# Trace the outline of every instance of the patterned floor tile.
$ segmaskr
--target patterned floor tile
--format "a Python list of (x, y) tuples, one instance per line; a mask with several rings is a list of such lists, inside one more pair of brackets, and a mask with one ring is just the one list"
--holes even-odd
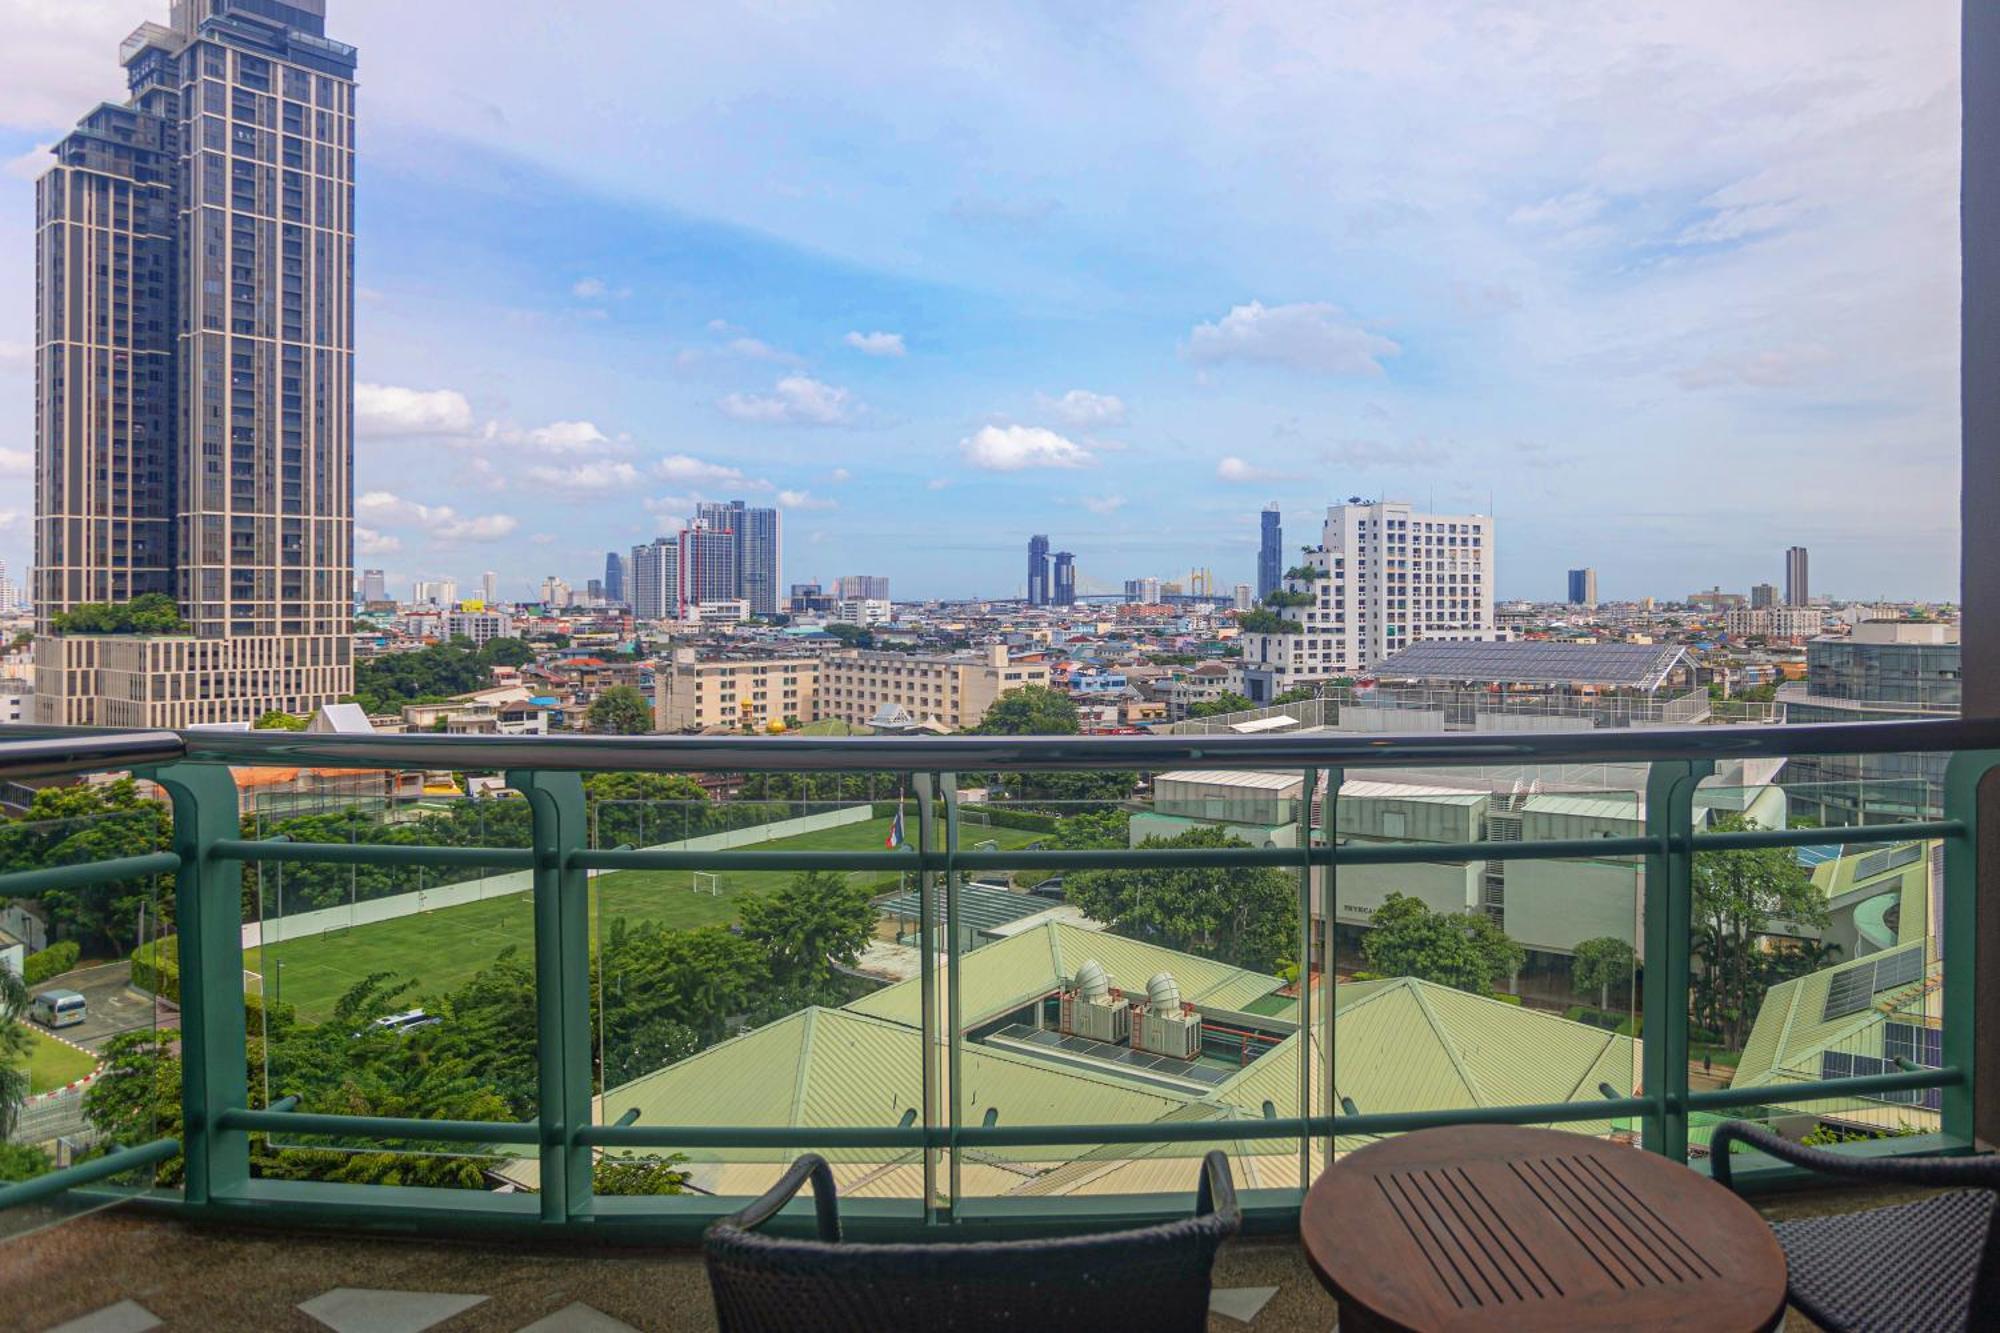
[(301, 1304), (297, 1308), (338, 1333), (417, 1333), (489, 1299), (484, 1296), (447, 1293), (338, 1288)]
[(1276, 1286), (1217, 1288), (1211, 1290), (1210, 1312), (1248, 1324), (1252, 1321), (1278, 1291)]
[(576, 1302), (521, 1329), (517, 1333), (638, 1333), (632, 1326), (581, 1302)]
[(162, 1321), (142, 1306), (132, 1300), (126, 1300), (50, 1329), (46, 1333), (142, 1333), (162, 1326)]

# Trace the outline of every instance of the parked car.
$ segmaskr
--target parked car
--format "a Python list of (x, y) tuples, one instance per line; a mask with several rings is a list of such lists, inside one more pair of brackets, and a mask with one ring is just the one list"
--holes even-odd
[(1061, 874), (1043, 880), (1032, 886), (1030, 892), (1036, 895), (1052, 898), (1060, 900), (1064, 898), (1064, 878)]

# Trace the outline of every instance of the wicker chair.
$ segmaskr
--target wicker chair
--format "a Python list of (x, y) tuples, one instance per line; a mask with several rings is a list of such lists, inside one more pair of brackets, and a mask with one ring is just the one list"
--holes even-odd
[[(802, 1155), (770, 1191), (744, 1209), (711, 1225), (705, 1237), (706, 1264), (722, 1333), (760, 1333), (764, 1330), (1033, 1330), (1080, 1327), (1095, 1333), (1168, 1333), (1206, 1329), (1213, 1260), (1221, 1243), (1240, 1228), (1241, 1217), (1226, 1156), (1211, 1150), (1203, 1161), (1194, 1214), (1191, 1218), (1117, 1233), (1042, 1240), (960, 1243), (842, 1244), (832, 1171), (819, 1155)], [(759, 1229), (811, 1180), (819, 1239), (787, 1239), (758, 1234)]]
[(1901, 1333), (1988, 1328), (2000, 1321), (2000, 1225), (1995, 1225), (1996, 1203), (2000, 1203), (2000, 1158), (1865, 1159), (1799, 1146), (1758, 1125), (1730, 1121), (1716, 1130), (1711, 1141), (1712, 1176), (1726, 1187), (1731, 1184), (1730, 1144), (1739, 1141), (1796, 1166), (1865, 1183), (1952, 1190), (1912, 1203), (1868, 1209), (1844, 1215), (1774, 1223), (1772, 1227), (1787, 1256), (1790, 1301), (1829, 1333), (1889, 1330)]

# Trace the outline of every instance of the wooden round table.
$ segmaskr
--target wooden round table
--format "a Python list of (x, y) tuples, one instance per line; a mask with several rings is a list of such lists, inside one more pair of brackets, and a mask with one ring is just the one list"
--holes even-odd
[(1503, 1125), (1430, 1129), (1383, 1140), (1341, 1159), (1314, 1184), (1302, 1206), (1301, 1237), (1310, 1264), (1339, 1302), (1344, 1333), (1376, 1329), (1460, 1331), (1611, 1328), (1735, 1333), (1776, 1328), (1784, 1316), (1787, 1263), (1764, 1219), (1734, 1194), (1686, 1167), (1640, 1149), (1580, 1134)]

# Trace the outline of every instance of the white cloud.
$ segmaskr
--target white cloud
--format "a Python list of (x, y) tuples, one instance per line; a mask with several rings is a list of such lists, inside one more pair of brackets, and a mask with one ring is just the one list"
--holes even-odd
[(27, 364), (32, 356), (32, 347), (26, 343), (0, 340), (0, 365)]
[(1100, 515), (1110, 515), (1126, 505), (1127, 501), (1124, 496), (1115, 494), (1098, 497), (1084, 497), (1082, 503), (1090, 512)]
[(452, 389), (423, 390), (362, 383), (355, 387), (356, 432), (363, 437), (386, 438), (466, 434), (473, 429), (473, 412), (464, 394)]
[(798, 510), (824, 510), (838, 507), (837, 501), (829, 498), (813, 496), (808, 490), (779, 490), (776, 497), (777, 502), (782, 508)]
[(1119, 425), (1125, 421), (1126, 405), (1117, 395), (1099, 394), (1085, 389), (1071, 389), (1055, 400), (1038, 394), (1040, 403), (1070, 425), (1086, 429)]
[(731, 339), (726, 345), (726, 350), (738, 356), (754, 360), (789, 362), (798, 359), (791, 354), (783, 351), (760, 339), (746, 335)]
[(902, 357), (907, 353), (901, 333), (876, 331), (867, 333), (851, 331), (845, 334), (843, 341), (846, 345), (872, 357)]
[(402, 549), (402, 542), (400, 538), (382, 533), (376, 529), (357, 525), (355, 531), (357, 554), (364, 556), (377, 556), (396, 553)]
[(645, 497), (641, 503), (646, 511), (654, 515), (684, 520), (689, 516), (704, 497), (697, 493)]
[(709, 462), (684, 454), (673, 454), (658, 460), (651, 469), (659, 478), (680, 483), (723, 482), (740, 483), (743, 479), (743, 473), (735, 468)]
[(54, 161), (51, 155), (51, 144), (40, 143), (21, 155), (7, 161), (2, 169), (5, 175), (19, 180), (32, 181), (38, 179)]
[(26, 476), (32, 474), (34, 469), (34, 456), (32, 451), (0, 448), (0, 476)]
[(573, 296), (584, 299), (601, 299), (607, 292), (606, 284), (600, 279), (595, 277), (585, 277), (575, 282), (571, 289)]
[(373, 491), (363, 494), (356, 504), (356, 515), (382, 523), (422, 529), (438, 540), (480, 542), (500, 540), (512, 534), (518, 526), (517, 518), (504, 514), (462, 516), (449, 506), (429, 506), (383, 491)]
[(837, 467), (828, 476), (828, 480), (834, 484), (844, 484), (851, 480), (853, 475), (850, 470), (844, 467)]
[(985, 427), (961, 442), (961, 450), (966, 463), (983, 470), (1009, 472), (1032, 468), (1075, 468), (1090, 465), (1094, 460), (1090, 452), (1069, 439), (1045, 428), (1011, 425)]
[(1296, 475), (1254, 465), (1237, 456), (1228, 456), (1219, 461), (1216, 471), (1217, 480), (1232, 483), (1251, 483), (1291, 479)]
[(933, 492), (944, 491), (950, 487), (951, 481), (947, 478), (932, 478), (926, 482), (926, 489)]
[(1234, 307), (1221, 320), (1194, 327), (1186, 349), (1190, 358), (1200, 364), (1236, 361), (1281, 366), (1328, 375), (1379, 377), (1385, 373), (1380, 359), (1401, 352), (1399, 344), (1354, 324), (1337, 306), (1322, 302), (1298, 303), (1268, 307), (1256, 301)]
[(563, 454), (588, 451), (614, 443), (593, 422), (580, 420), (560, 420), (537, 427), (521, 429), (489, 421), (483, 433), (485, 442), (518, 447), (551, 454)]
[(1535, 203), (1522, 205), (1513, 210), (1508, 220), (1516, 225), (1569, 231), (1593, 220), (1603, 211), (1607, 201), (1594, 187), (1585, 187), (1562, 195), (1545, 198)]
[(853, 401), (849, 390), (800, 375), (779, 379), (771, 395), (728, 394), (717, 404), (726, 415), (741, 421), (776, 424), (839, 425), (852, 423), (860, 410), (860, 405)]
[(592, 495), (635, 488), (644, 484), (644, 477), (632, 464), (620, 461), (597, 461), (569, 467), (534, 466), (527, 469), (527, 477), (534, 485), (563, 493)]

